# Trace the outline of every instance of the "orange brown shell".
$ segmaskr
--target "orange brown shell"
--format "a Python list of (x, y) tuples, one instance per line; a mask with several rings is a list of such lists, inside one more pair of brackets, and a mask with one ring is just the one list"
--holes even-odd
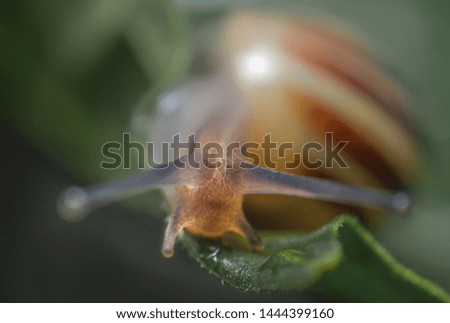
[[(402, 90), (389, 74), (377, 62), (373, 55), (347, 30), (336, 24), (327, 24), (322, 21), (247, 11), (232, 15), (226, 24), (223, 35), (224, 55), (252, 109), (251, 140), (261, 142), (264, 135), (270, 132), (274, 140), (280, 142), (293, 142), (298, 151), (303, 144), (310, 141), (324, 143), (325, 132), (332, 132), (334, 141), (348, 141), (341, 154), (350, 167), (344, 169), (338, 167), (310, 169), (301, 166), (295, 169), (288, 169), (279, 166), (278, 171), (323, 178), (351, 184), (395, 190), (406, 187), (413, 180), (418, 162), (414, 139), (408, 117), (408, 102)], [(255, 196), (245, 196), (244, 210), (249, 222), (257, 229), (309, 230), (319, 227), (334, 217), (345, 212), (359, 215), (366, 224), (374, 224), (380, 219), (380, 212), (368, 209), (364, 209), (288, 196)], [(273, 49), (273, 65), (285, 66), (273, 80), (258, 82), (240, 77), (236, 57), (261, 46)], [(259, 155), (264, 166), (264, 154), (259, 150)], [(281, 161), (281, 157), (274, 155), (271, 159)], [(317, 158), (325, 158), (318, 153)]]

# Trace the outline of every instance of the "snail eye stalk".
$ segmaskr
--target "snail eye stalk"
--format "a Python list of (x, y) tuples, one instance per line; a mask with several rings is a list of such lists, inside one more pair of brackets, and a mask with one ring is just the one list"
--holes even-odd
[(394, 193), (387, 191), (363, 187), (352, 186), (328, 180), (289, 174), (263, 168), (243, 162), (240, 165), (245, 169), (244, 194), (272, 194), (296, 196), (345, 204), (359, 206), (368, 206), (383, 209), (389, 212), (399, 215), (405, 215), (409, 212), (411, 205), (411, 201), (409, 196), (402, 192)]
[(107, 205), (120, 200), (143, 193), (161, 186), (182, 184), (187, 181), (190, 175), (189, 170), (176, 167), (177, 162), (173, 161), (162, 167), (147, 170), (141, 173), (133, 175), (111, 182), (102, 184), (84, 189), (79, 187), (68, 187), (59, 197), (57, 203), (57, 209), (60, 216), (64, 219), (70, 222), (75, 222), (83, 218), (96, 208)]

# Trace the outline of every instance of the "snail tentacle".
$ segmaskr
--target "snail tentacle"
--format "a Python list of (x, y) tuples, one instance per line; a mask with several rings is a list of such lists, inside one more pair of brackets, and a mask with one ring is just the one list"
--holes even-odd
[(316, 199), (359, 206), (370, 206), (384, 209), (390, 212), (401, 215), (405, 214), (409, 211), (411, 204), (410, 198), (407, 194), (402, 192), (396, 193), (378, 189), (350, 185), (336, 182), (329, 180), (303, 176), (289, 174), (271, 170), (242, 162), (241, 165), (245, 170), (243, 194), (275, 194), (288, 195)]
[(76, 221), (81, 219), (94, 209), (133, 196), (149, 191), (157, 187), (185, 183), (192, 175), (192, 171), (188, 168), (180, 168), (178, 165), (187, 157), (183, 157), (178, 160), (170, 162), (164, 166), (158, 168), (154, 168), (114, 181), (87, 188), (74, 187), (70, 187), (61, 193), (58, 200), (57, 206), (60, 216), (69, 221)]

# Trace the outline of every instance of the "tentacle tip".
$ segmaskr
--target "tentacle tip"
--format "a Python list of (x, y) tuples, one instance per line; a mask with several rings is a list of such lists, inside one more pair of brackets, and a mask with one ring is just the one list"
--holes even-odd
[(412, 202), (411, 197), (407, 194), (403, 192), (399, 192), (394, 195), (392, 201), (392, 205), (395, 212), (400, 215), (408, 215), (410, 211), (412, 206)]
[(69, 222), (76, 222), (82, 220), (86, 216), (88, 212), (87, 207), (88, 204), (86, 191), (79, 187), (70, 187), (63, 191), (58, 198), (57, 203), (57, 211), (61, 218)]
[(166, 233), (161, 250), (162, 255), (166, 258), (170, 258), (173, 256), (174, 252), (174, 248), (176, 240), (177, 234), (171, 234), (170, 230), (170, 226), (169, 225), (167, 230), (166, 228)]
[(258, 234), (257, 235), (255, 231), (252, 235), (247, 235), (246, 237), (250, 243), (251, 245), (254, 250), (260, 250), (262, 247), (262, 241)]
[(165, 248), (163, 247), (161, 251), (163, 256), (166, 258), (171, 258), (173, 256), (174, 252), (173, 248)]

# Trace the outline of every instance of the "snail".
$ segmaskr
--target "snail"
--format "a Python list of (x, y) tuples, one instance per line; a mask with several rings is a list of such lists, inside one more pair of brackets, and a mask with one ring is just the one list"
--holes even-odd
[[(311, 19), (248, 10), (233, 13), (225, 20), (212, 55), (212, 70), (205, 75), (189, 78), (178, 88), (161, 96), (156, 117), (150, 126), (151, 142), (170, 142), (177, 133), (181, 139), (193, 135), (184, 153), (169, 157), (163, 164), (123, 179), (85, 189), (77, 187), (68, 188), (59, 199), (59, 210), (66, 218), (89, 212), (95, 208), (122, 198), (157, 188), (163, 188), (172, 210), (166, 229), (162, 249), (163, 256), (172, 256), (177, 236), (184, 230), (198, 237), (220, 239), (231, 232), (246, 239), (256, 251), (262, 246), (257, 230), (310, 230), (323, 224), (343, 212), (353, 213), (369, 224), (381, 217), (379, 210), (405, 215), (411, 207), (410, 197), (402, 191), (413, 178), (417, 164), (414, 140), (407, 116), (408, 103), (401, 89), (361, 43), (340, 27)], [(329, 146), (341, 141), (339, 160), (329, 160), (327, 153), (336, 154)], [(274, 146), (292, 149), (270, 149)]]

